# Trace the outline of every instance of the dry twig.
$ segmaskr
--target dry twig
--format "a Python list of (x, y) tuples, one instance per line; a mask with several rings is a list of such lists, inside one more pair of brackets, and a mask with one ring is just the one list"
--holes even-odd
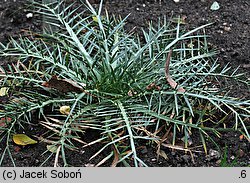
[[(165, 66), (165, 73), (166, 79), (170, 86), (174, 89), (176, 89), (178, 85), (177, 82), (175, 82), (172, 78), (169, 73), (170, 60), (172, 53), (172, 48), (169, 52), (169, 54), (168, 54)], [(185, 92), (185, 89), (182, 87), (180, 87), (176, 90), (179, 92)]]

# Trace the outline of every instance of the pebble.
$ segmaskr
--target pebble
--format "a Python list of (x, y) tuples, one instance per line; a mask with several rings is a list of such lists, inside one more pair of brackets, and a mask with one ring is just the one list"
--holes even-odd
[(152, 161), (153, 162), (157, 161), (158, 160), (154, 158), (150, 160)]
[(95, 167), (95, 164), (88, 163), (83, 165), (86, 167)]
[(180, 0), (174, 0), (175, 4), (176, 3), (180, 2)]
[(209, 155), (212, 156), (219, 158), (220, 157), (220, 153), (218, 151), (211, 149), (209, 151)]
[(161, 162), (158, 162), (158, 165), (160, 165), (164, 162), (159, 161)]
[(221, 160), (217, 160), (216, 163), (217, 165), (221, 163)]
[(29, 19), (33, 17), (33, 13), (27, 13), (26, 16), (27, 19)]
[(229, 27), (225, 26), (224, 29), (224, 31), (229, 32), (231, 29), (231, 27)]
[(218, 30), (217, 33), (223, 34), (223, 31), (222, 30)]
[(84, 150), (80, 150), (80, 154), (84, 154), (86, 152)]
[(242, 67), (245, 68), (250, 68), (250, 64), (243, 64)]
[(219, 159), (221, 156), (220, 152), (219, 152), (215, 150), (211, 149), (210, 148), (209, 153), (207, 156), (207, 160), (209, 161), (215, 159)]

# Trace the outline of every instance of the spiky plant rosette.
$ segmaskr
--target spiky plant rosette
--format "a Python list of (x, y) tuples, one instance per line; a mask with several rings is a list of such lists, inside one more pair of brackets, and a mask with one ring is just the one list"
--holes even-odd
[[(232, 130), (239, 130), (249, 139), (247, 120), (249, 116), (249, 101), (230, 97), (219, 82), (224, 79), (233, 79), (249, 86), (249, 81), (241, 79), (243, 75), (232, 72), (230, 67), (220, 68), (219, 64), (213, 58), (214, 53), (209, 49), (204, 28), (210, 24), (205, 25), (189, 31), (184, 31), (180, 19), (177, 19), (177, 23), (170, 23), (166, 19), (155, 26), (150, 24), (148, 30), (143, 30), (141, 38), (132, 32), (125, 31), (124, 27), (127, 17), (122, 20), (110, 15), (106, 12), (102, 14), (102, 0), (98, 10), (94, 9), (87, 0), (82, 11), (81, 7), (73, 8), (74, 4), (66, 5), (63, 1), (59, 3), (45, 4), (35, 3), (36, 12), (46, 17), (46, 24), (50, 25), (53, 31), (46, 30), (42, 33), (31, 33), (16, 40), (11, 39), (9, 44), (5, 45), (1, 44), (0, 56), (14, 58), (18, 61), (1, 68), (0, 83), (2, 88), (8, 89), (8, 101), (1, 105), (0, 118), (5, 119), (12, 119), (0, 128), (2, 140), (7, 138), (7, 144), (2, 156), (7, 152), (11, 156), (9, 144), (12, 135), (18, 127), (33, 123), (34, 114), (38, 117), (40, 124), (50, 130), (37, 138), (51, 144), (56, 148), (57, 156), (61, 153), (64, 165), (67, 166), (67, 154), (65, 154), (65, 148), (76, 150), (81, 147), (88, 148), (97, 143), (102, 144), (102, 148), (97, 151), (90, 159), (94, 158), (104, 151), (109, 151), (108, 155), (96, 165), (99, 166), (110, 159), (111, 166), (115, 166), (121, 163), (126, 166), (147, 166), (141, 157), (139, 147), (142, 143), (151, 144), (157, 148), (157, 153), (160, 153), (161, 146), (175, 148), (177, 136), (183, 136), (184, 145), (182, 148), (187, 151), (191, 145), (190, 140), (194, 131), (200, 134), (201, 143), (206, 153), (206, 140), (213, 140), (211, 134), (219, 135), (228, 116), (234, 117), (234, 125)], [(84, 138), (84, 132), (91, 129), (99, 136), (87, 143)]]

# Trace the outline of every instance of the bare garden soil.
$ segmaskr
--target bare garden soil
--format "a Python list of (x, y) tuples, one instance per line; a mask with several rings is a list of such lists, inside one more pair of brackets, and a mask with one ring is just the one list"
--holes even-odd
[[(168, 16), (166, 17), (175, 16), (185, 17), (186, 25), (186, 29), (190, 29), (207, 23), (214, 22), (211, 26), (206, 29), (207, 33), (210, 37), (208, 41), (219, 52), (217, 56), (222, 68), (225, 64), (229, 64), (234, 68), (240, 67), (240, 72), (245, 72), (248, 79), (250, 79), (250, 0), (218, 0), (220, 5), (220, 9), (216, 11), (209, 10), (213, 0), (180, 0), (179, 4), (171, 0), (105, 0), (104, 7), (111, 13), (124, 17), (130, 13), (126, 27), (127, 31), (133, 29), (139, 33), (141, 28), (146, 28), (149, 21), (157, 22), (159, 17)], [(161, 157), (157, 160), (156, 149), (153, 144), (150, 148), (147, 144), (140, 144), (140, 149), (138, 149), (141, 158), (149, 166), (160, 166), (167, 167), (172, 166), (176, 167), (191, 166), (250, 166), (250, 142), (244, 138), (240, 138), (240, 132), (227, 132), (222, 132), (220, 138), (213, 136), (219, 147), (216, 147), (212, 142), (208, 142), (207, 146), (208, 152), (207, 156), (203, 151), (201, 147), (196, 147), (201, 145), (198, 134), (193, 133), (192, 137), (194, 149), (191, 153), (180, 150), (175, 150), (166, 147), (162, 149), (167, 156)], [(31, 18), (25, 17), (29, 11), (25, 0), (0, 0), (0, 43), (7, 43), (10, 36), (16, 38), (26, 30), (38, 31), (41, 30), (41, 25), (37, 20), (35, 15)], [(40, 166), (43, 161), (48, 157), (49, 153), (42, 154), (46, 149), (46, 144), (42, 142), (37, 144), (23, 147), (17, 151), (16, 145), (12, 144), (12, 155), (16, 166)], [(67, 160), (70, 166), (91, 166), (95, 165), (105, 157), (105, 154), (97, 157), (90, 161), (88, 159), (100, 149), (101, 144), (95, 146), (77, 151), (67, 151)], [(249, 88), (245, 88), (235, 83), (226, 83), (231, 89), (231, 93), (235, 96), (242, 98), (250, 98), (250, 93)], [(20, 133), (25, 133), (29, 136), (42, 134), (46, 129), (36, 124), (32, 124), (24, 129), (20, 129)], [(92, 131), (87, 131), (84, 137), (85, 141), (89, 142), (98, 135)], [(11, 159), (6, 155), (1, 166), (13, 166)], [(43, 165), (45, 166), (53, 166), (54, 155), (52, 158)], [(0, 154), (2, 154), (5, 145), (1, 142), (0, 147)], [(88, 0), (94, 4), (98, 5), (98, 0)], [(6, 60), (0, 59), (0, 65), (6, 64)], [(110, 160), (101, 166), (110, 166), (111, 162)], [(59, 159), (59, 165), (63, 166), (62, 159)]]

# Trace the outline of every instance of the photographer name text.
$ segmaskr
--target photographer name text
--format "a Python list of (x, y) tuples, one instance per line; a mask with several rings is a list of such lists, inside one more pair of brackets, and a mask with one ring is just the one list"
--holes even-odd
[(53, 169), (49, 171), (44, 170), (38, 171), (29, 171), (24, 169), (20, 171), (14, 170), (14, 169), (12, 170), (5, 170), (2, 172), (2, 176), (4, 180), (8, 180), (23, 179), (45, 179), (49, 178), (56, 179), (81, 179), (82, 177), (82, 173), (80, 169), (79, 169), (75, 171), (59, 170)]

